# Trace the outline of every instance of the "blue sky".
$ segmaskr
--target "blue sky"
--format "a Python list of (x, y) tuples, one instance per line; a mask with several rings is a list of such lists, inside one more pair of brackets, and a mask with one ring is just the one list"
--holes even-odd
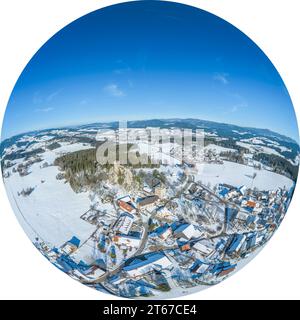
[(17, 82), (8, 104), (2, 130), (2, 139), (18, 133), (38, 129), (100, 121), (159, 118), (190, 117), (253, 127), (267, 128), (299, 140), (295, 113), (288, 93), (277, 71), (260, 49), (242, 33), (231, 25), (213, 15), (195, 8), (169, 2), (151, 1), (138, 1), (108, 7), (94, 12), (77, 20), (56, 34), (39, 50), (26, 67)]

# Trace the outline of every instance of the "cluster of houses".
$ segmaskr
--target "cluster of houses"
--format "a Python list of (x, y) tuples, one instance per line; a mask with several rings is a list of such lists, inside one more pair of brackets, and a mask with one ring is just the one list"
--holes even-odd
[(97, 279), (105, 273), (105, 267), (101, 261), (96, 261), (91, 265), (82, 260), (78, 261), (77, 260), (74, 255), (78, 249), (81, 241), (74, 235), (70, 240), (66, 241), (63, 245), (58, 248), (54, 247), (52, 248), (46, 245), (41, 241), (37, 240), (35, 244), (38, 249), (43, 253), (43, 255), (59, 269), (66, 273), (73, 278), (82, 282), (89, 282)]
[[(95, 287), (100, 286), (94, 280), (104, 279), (102, 285), (114, 293), (125, 297), (148, 296), (154, 295), (156, 290), (169, 291), (172, 286), (186, 288), (192, 287), (198, 284), (205, 284), (210, 285), (218, 283), (235, 271), (239, 261), (248, 257), (251, 253), (265, 244), (269, 239), (283, 218), (293, 193), (293, 187), (290, 191), (283, 188), (270, 191), (260, 191), (242, 186), (236, 187), (223, 183), (216, 186), (212, 190), (191, 181), (180, 198), (165, 202), (166, 188), (162, 183), (153, 179), (145, 184), (143, 190), (138, 194), (129, 194), (112, 200), (118, 214), (113, 218), (106, 231), (99, 235), (98, 242), (98, 249), (102, 258), (96, 259), (92, 264), (76, 259), (76, 253), (80, 247), (80, 240), (74, 236), (59, 248), (43, 249), (44, 253), (51, 262), (75, 279)], [(223, 228), (212, 237), (200, 222), (188, 220), (176, 213), (185, 204), (184, 200), (196, 204), (200, 215), (206, 202), (218, 202), (222, 208)], [(98, 225), (103, 218), (97, 209), (92, 209), (81, 218), (92, 224)], [(104, 276), (112, 270), (119, 268), (118, 272)], [(147, 228), (142, 222), (147, 221)], [(111, 266), (107, 261), (112, 261)], [(139, 254), (134, 253), (140, 250)]]
[[(182, 286), (182, 275), (178, 275), (178, 267), (184, 275), (184, 282), (187, 287), (200, 283), (216, 284), (236, 270), (239, 261), (247, 257), (255, 250), (262, 246), (267, 242), (282, 219), (289, 203), (293, 190), (278, 189), (273, 191), (256, 191), (248, 189), (244, 186), (236, 187), (220, 183), (215, 190), (218, 197), (236, 204), (236, 206), (225, 206), (225, 225), (229, 225), (220, 236), (209, 239), (203, 234), (203, 230), (196, 224), (189, 223), (183, 220), (173, 219), (172, 212), (165, 207), (158, 207), (157, 214), (164, 213), (158, 217), (167, 216), (169, 221), (164, 220), (149, 233), (149, 242), (161, 243), (165, 246), (163, 250), (158, 251), (136, 257), (124, 266), (122, 270), (122, 276), (115, 277), (111, 284), (118, 284), (114, 290), (124, 290), (124, 286), (118, 286), (122, 283), (128, 283), (129, 279), (136, 281), (136, 290), (141, 287), (141, 280), (146, 288), (143, 292), (151, 292), (150, 286), (154, 284), (149, 279), (149, 274), (160, 273), (169, 281), (167, 274), (176, 282)], [(202, 190), (191, 184), (191, 193), (201, 196)], [(231, 224), (238, 225), (234, 233)], [(172, 245), (167, 249), (169, 239)], [(134, 290), (134, 295), (138, 295), (138, 291)]]
[(279, 188), (275, 190), (265, 191), (260, 191), (246, 188), (245, 186), (237, 187), (224, 184), (220, 184), (217, 189), (217, 192), (220, 198), (235, 204), (235, 208), (227, 208), (228, 214), (228, 219), (232, 222), (236, 222), (243, 226), (252, 229), (250, 230), (265, 229), (268, 225), (272, 225), (275, 229), (279, 225), (283, 218), (290, 202), (294, 187), (289, 190), (283, 188)]

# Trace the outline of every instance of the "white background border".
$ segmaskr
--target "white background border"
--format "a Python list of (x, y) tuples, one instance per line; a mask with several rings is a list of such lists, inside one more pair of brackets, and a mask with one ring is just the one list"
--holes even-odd
[[(34, 53), (54, 34), (67, 24), (89, 12), (108, 5), (125, 1), (93, 0), (11, 0), (0, 2), (0, 37), (1, 41), (0, 60), (0, 119), (2, 120), (6, 105), (14, 85), (21, 72)], [(274, 64), (281, 75), (291, 95), (298, 118), (300, 117), (299, 63), (300, 51), (298, 30), (300, 30), (299, 10), (300, 4), (299, 0), (203, 0), (191, 1), (180, 0), (179, 2), (194, 5), (217, 15), (236, 26), (258, 44)], [(42, 255), (38, 253), (25, 234), (14, 216), (1, 181), (0, 190), (0, 299), (90, 299), (103, 300), (118, 298), (97, 292), (73, 280), (51, 265)], [(182, 299), (300, 299), (300, 279), (298, 272), (300, 261), (299, 249), (300, 217), (300, 198), (298, 185), (287, 215), (279, 229), (264, 250), (243, 269), (219, 285), (189, 296)]]

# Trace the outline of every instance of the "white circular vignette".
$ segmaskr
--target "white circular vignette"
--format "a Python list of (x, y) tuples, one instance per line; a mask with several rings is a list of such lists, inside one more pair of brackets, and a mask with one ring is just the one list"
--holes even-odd
[[(40, 47), (56, 32), (82, 15), (105, 6), (126, 1), (114, 1), (46, 0), (42, 2), (35, 0), (13, 0), (0, 6), (0, 25), (2, 44), (0, 67), (1, 90), (0, 95), (0, 115), (2, 119), (11, 92), (15, 83), (26, 64)], [(55, 269), (42, 255), (38, 254), (19, 224), (11, 209), (2, 182), (0, 188), (0, 245), (2, 257), (7, 262), (0, 266), (0, 273), (11, 275), (1, 280), (0, 299), (79, 299), (116, 300), (120, 298), (101, 293), (83, 286)], [(270, 5), (257, 0), (248, 1), (226, 0), (221, 2), (216, 0), (200, 1), (179, 1), (208, 11), (217, 15), (234, 25), (252, 39), (267, 55), (280, 73), (290, 93), (299, 120), (299, 113), (300, 94), (298, 90), (299, 56), (300, 50), (295, 41), (300, 24), (296, 19), (297, 1), (279, 1)], [(275, 298), (290, 299), (300, 298), (296, 284), (300, 285), (300, 280), (295, 279), (289, 269), (300, 260), (295, 254), (297, 250), (297, 236), (300, 217), (297, 213), (300, 208), (300, 201), (297, 197), (299, 186), (297, 185), (294, 197), (285, 219), (269, 245), (257, 256), (254, 261), (233, 276), (216, 286), (204, 291), (178, 298), (179, 299), (262, 299)], [(27, 276), (14, 280), (11, 276), (21, 272)], [(278, 265), (278, 257), (286, 263)], [(283, 277), (281, 277), (282, 268), (286, 270)], [(21, 271), (19, 261), (24, 261)], [(281, 23), (277, 23), (280, 17)]]

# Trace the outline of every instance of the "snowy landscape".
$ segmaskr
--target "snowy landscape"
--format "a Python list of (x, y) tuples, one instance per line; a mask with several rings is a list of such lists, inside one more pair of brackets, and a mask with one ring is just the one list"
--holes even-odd
[[(172, 162), (164, 152), (164, 147), (155, 146), (155, 156), (162, 161), (155, 164), (123, 165), (117, 160), (112, 164), (100, 165), (96, 158), (97, 147), (112, 137), (112, 132), (118, 136), (119, 130), (116, 122), (90, 124), (72, 127), (50, 129), (25, 133), (2, 141), (0, 148), (2, 173), (8, 196), (18, 220), (34, 244), (48, 260), (73, 278), (95, 289), (128, 298), (164, 298), (192, 292), (218, 283), (232, 274), (259, 251), (271, 237), (284, 217), (291, 200), (298, 174), (299, 158), (299, 145), (294, 140), (265, 129), (246, 128), (194, 119), (169, 119), (165, 120), (145, 120), (128, 122), (128, 132), (138, 136), (139, 130), (159, 127), (164, 130), (185, 129), (203, 129), (205, 134), (202, 161), (178, 161), (178, 146), (174, 140), (169, 146)], [(129, 142), (130, 152), (145, 153), (148, 139), (133, 143)]]

